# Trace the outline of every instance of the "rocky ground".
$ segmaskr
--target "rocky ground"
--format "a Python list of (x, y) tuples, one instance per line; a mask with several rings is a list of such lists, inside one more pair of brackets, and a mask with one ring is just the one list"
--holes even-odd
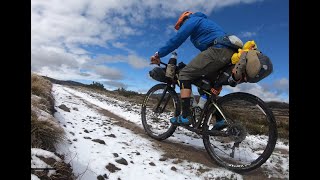
[(232, 172), (221, 167), (213, 161), (209, 157), (203, 146), (201, 136), (181, 128), (176, 130), (173, 136), (163, 141), (158, 141), (147, 136), (142, 127), (140, 115), (141, 105), (139, 102), (135, 103), (133, 99), (123, 97), (115, 98), (117, 96), (103, 94), (83, 88), (73, 88), (54, 84), (53, 93), (55, 98), (56, 118), (67, 133), (68, 140), (64, 144), (60, 144), (60, 152), (66, 154), (66, 161), (70, 161), (77, 177), (84, 179), (129, 179), (144, 178), (148, 177), (154, 179), (169, 179), (173, 177), (176, 179), (233, 179), (289, 179), (289, 173), (288, 175), (289, 147), (288, 140), (283, 139), (277, 143), (276, 149), (269, 159), (261, 168), (245, 174), (240, 174)]

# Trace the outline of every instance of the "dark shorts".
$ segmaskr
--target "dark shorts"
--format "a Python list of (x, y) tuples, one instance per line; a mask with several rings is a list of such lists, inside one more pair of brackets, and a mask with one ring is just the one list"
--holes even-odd
[(218, 71), (226, 65), (230, 63), (231, 62), (231, 58), (234, 52), (233, 50), (225, 48), (221, 48), (209, 47), (207, 50), (203, 51), (197, 55), (194, 59), (181, 70), (179, 74), (179, 80), (194, 80), (199, 78), (204, 75), (208, 77), (211, 80), (215, 80), (218, 74)]

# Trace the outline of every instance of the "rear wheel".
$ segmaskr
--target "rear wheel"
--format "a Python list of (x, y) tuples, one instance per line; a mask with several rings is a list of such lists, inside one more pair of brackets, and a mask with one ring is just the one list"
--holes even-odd
[[(217, 104), (228, 122), (228, 126), (220, 131), (227, 133), (228, 137), (215, 136), (204, 134), (203, 137), (204, 144), (207, 151), (211, 158), (221, 165), (236, 172), (247, 172), (255, 169), (261, 166), (270, 156), (274, 150), (277, 139), (277, 130), (275, 118), (272, 112), (261, 99), (253, 95), (246, 93), (238, 92), (229, 94), (218, 99)], [(203, 129), (205, 131), (212, 131), (212, 127), (216, 120), (222, 117), (220, 113), (216, 110), (214, 106), (211, 106), (205, 119)]]
[(150, 89), (147, 93), (142, 105), (141, 116), (143, 126), (147, 134), (151, 137), (158, 140), (163, 140), (171, 136), (174, 132), (177, 126), (170, 124), (170, 118), (176, 116), (180, 115), (180, 102), (178, 96), (174, 90), (166, 84), (157, 84)]

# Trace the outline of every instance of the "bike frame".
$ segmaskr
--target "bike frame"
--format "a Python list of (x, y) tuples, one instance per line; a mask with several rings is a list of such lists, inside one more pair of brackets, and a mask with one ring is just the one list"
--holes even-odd
[[(203, 111), (201, 112), (200, 119), (201, 120), (196, 121), (194, 127), (186, 126), (181, 126), (189, 130), (198, 134), (202, 134), (204, 133), (215, 136), (229, 136), (224, 132), (219, 131), (217, 130), (212, 130), (209, 132), (202, 132), (202, 128), (203, 122), (208, 111), (213, 105), (214, 109), (214, 113), (213, 111), (214, 114), (217, 110), (219, 113), (223, 118), (226, 122), (228, 124), (230, 124), (226, 118), (216, 102), (217, 98), (215, 94), (212, 93), (202, 89), (205, 93), (209, 95), (210, 100), (206, 102)], [(176, 78), (177, 79), (169, 83), (166, 83), (167, 85), (164, 90), (158, 103), (156, 107), (157, 111), (166, 94), (168, 90), (168, 88), (172, 88), (173, 91), (175, 91), (175, 88), (176, 84), (179, 88), (180, 86), (180, 82), (178, 79), (177, 73), (175, 76)], [(163, 112), (169, 101), (169, 98), (168, 98), (165, 103), (163, 107), (160, 112), (161, 113)], [(167, 64), (162, 62), (159, 63), (167, 66)]]

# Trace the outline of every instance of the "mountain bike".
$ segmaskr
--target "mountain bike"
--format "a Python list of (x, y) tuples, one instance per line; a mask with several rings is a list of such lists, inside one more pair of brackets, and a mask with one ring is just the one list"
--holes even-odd
[[(220, 165), (228, 169), (239, 173), (248, 172), (260, 167), (264, 163), (265, 163), (272, 153), (275, 147), (278, 135), (276, 122), (273, 114), (264, 101), (252, 94), (244, 92), (238, 92), (230, 93), (220, 97), (218, 92), (222, 90), (222, 84), (218, 90), (216, 84), (206, 78), (207, 77), (203, 77), (194, 81), (191, 83), (207, 94), (209, 98), (200, 114), (200, 117), (196, 117), (194, 109), (193, 110), (194, 121), (189, 125), (178, 125), (184, 128), (202, 136), (204, 146), (211, 159), (215, 161)], [(175, 90), (180, 84), (178, 77), (179, 71), (186, 65), (181, 61), (176, 68), (174, 80), (167, 80), (163, 76), (160, 83), (155, 85), (146, 93), (141, 110), (141, 117), (143, 126), (146, 133), (151, 137), (157, 140), (165, 140), (173, 134), (178, 126), (170, 123), (170, 118), (180, 115), (181, 109), (181, 100)], [(220, 130), (213, 129), (216, 120), (222, 118), (226, 121), (227, 126)], [(167, 67), (167, 63), (159, 62), (166, 67), (162, 68), (163, 72), (162, 77)], [(222, 69), (219, 74), (226, 73)]]

